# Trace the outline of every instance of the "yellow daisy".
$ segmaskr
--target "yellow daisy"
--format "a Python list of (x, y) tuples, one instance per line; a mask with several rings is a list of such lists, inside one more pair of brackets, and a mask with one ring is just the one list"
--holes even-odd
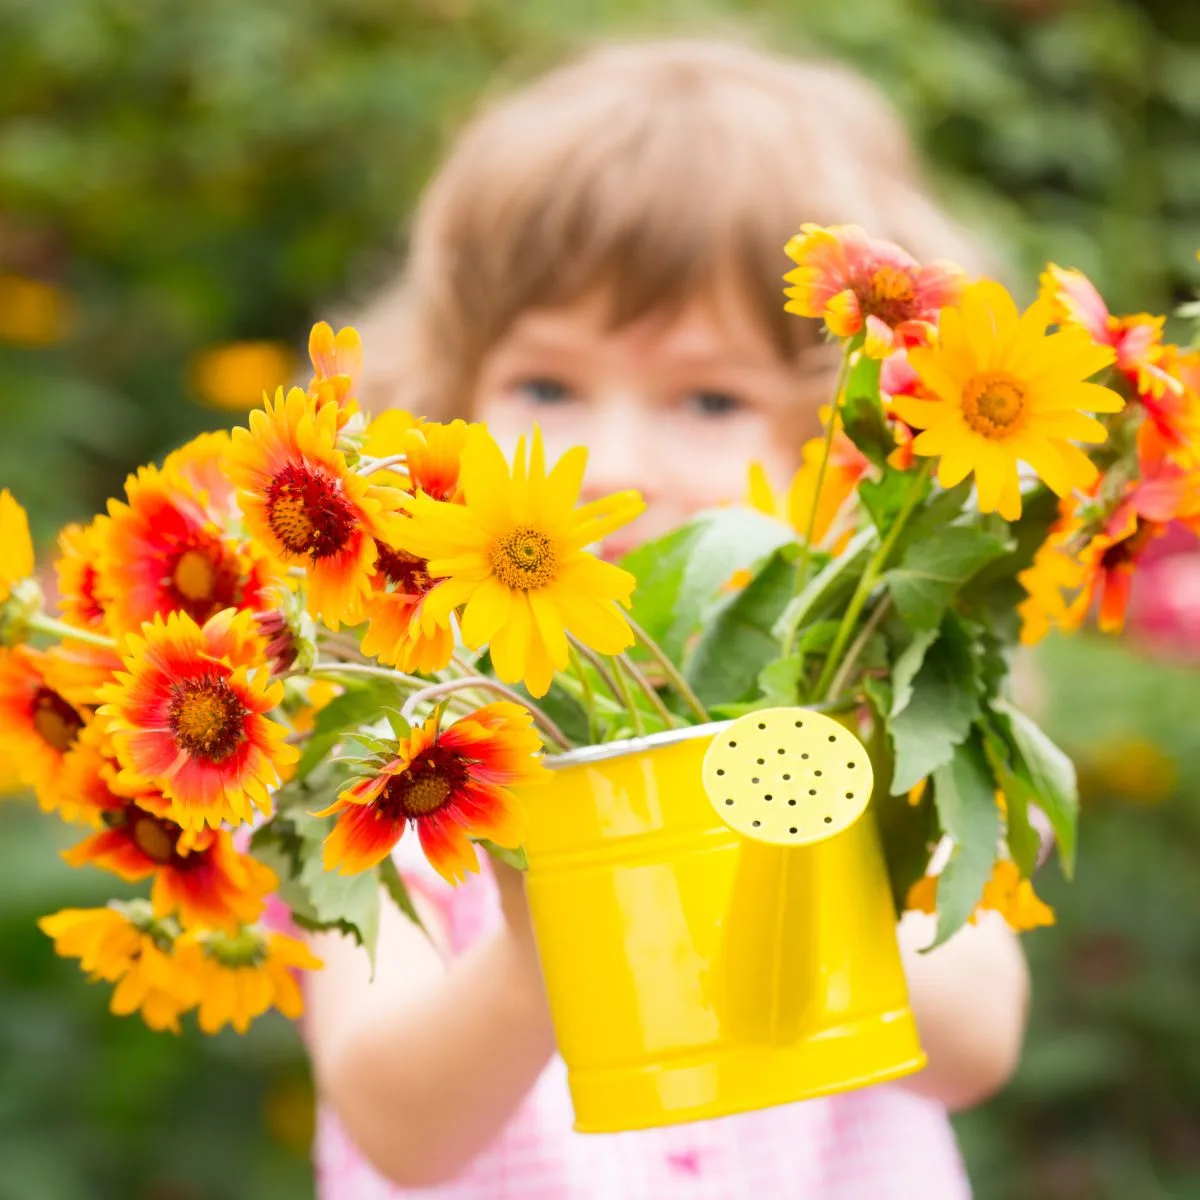
[(974, 471), (980, 509), (1015, 521), (1022, 513), (1017, 462), (1026, 462), (1055, 493), (1062, 496), (1096, 481), (1098, 468), (1074, 442), (1101, 443), (1108, 437), (1104, 426), (1088, 413), (1114, 413), (1124, 406), (1117, 392), (1085, 380), (1115, 361), (1111, 347), (1095, 345), (1083, 330), (1068, 329), (1046, 336), (1051, 311), (1039, 302), (1020, 314), (1005, 288), (988, 279), (967, 287), (960, 306), (941, 310), (936, 347), (910, 349), (908, 359), (932, 398), (896, 395), (892, 406), (903, 421), (922, 431), (911, 444), (916, 455), (939, 456), (938, 481), (950, 488)]
[(424, 598), (423, 619), (431, 628), (462, 606), (462, 639), (474, 649), (488, 643), (495, 672), (505, 683), (523, 680), (534, 697), (546, 694), (554, 674), (568, 663), (568, 632), (602, 654), (618, 654), (633, 642), (633, 635), (617, 604), (628, 605), (635, 582), (633, 575), (584, 551), (638, 515), (645, 505), (636, 491), (623, 492), (577, 507), (587, 455), (581, 447), (567, 452), (548, 473), (540, 431), (535, 429), (527, 460), (524, 438), (519, 443), (511, 470), (494, 440), (482, 428), (472, 431), (461, 458), (461, 502), (451, 503), (418, 493), (406, 501), (411, 517), (396, 534), (392, 545), (426, 560), (429, 575), (445, 580)]
[(32, 575), (34, 564), (34, 556), (27, 516), (24, 509), (18, 504), (8, 489), (2, 489), (0, 493), (0, 604), (4, 603), (9, 597), (15, 584)]

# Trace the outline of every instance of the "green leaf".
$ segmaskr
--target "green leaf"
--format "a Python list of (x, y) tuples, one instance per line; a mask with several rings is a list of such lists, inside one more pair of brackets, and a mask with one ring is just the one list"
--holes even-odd
[(914, 511), (897, 540), (894, 552), (894, 559), (899, 562), (910, 545), (927, 540), (955, 522), (961, 513), (971, 495), (973, 481), (969, 478), (950, 489), (935, 488), (932, 495)]
[[(840, 617), (868, 560), (870, 550), (876, 539), (873, 529), (865, 529), (857, 533), (837, 557), (828, 560), (797, 596), (793, 596), (788, 602), (774, 630), (775, 636), (784, 645), (805, 626), (819, 620)], [(819, 561), (815, 554), (812, 562)]]
[(936, 640), (940, 632), (939, 628), (917, 632), (907, 646), (897, 658), (891, 672), (893, 695), (890, 716), (895, 717), (907, 706), (912, 697), (912, 683), (923, 664), (928, 649)]
[(1029, 804), (1037, 800), (1027, 782), (1015, 774), (1009, 767), (1009, 750), (1005, 739), (992, 728), (993, 716), (988, 712), (983, 728), (984, 748), (997, 785), (1004, 794), (1006, 803), (1005, 815), (1006, 841), (1011, 855), (1023, 877), (1030, 878), (1036, 868), (1041, 839), (1029, 820)]
[(898, 714), (889, 718), (888, 725), (895, 756), (895, 769), (892, 785), (893, 794), (902, 794), (952, 760), (956, 746), (965, 741), (980, 709), (977, 675), (969, 639), (956, 619), (948, 618), (943, 624), (940, 637), (927, 648), (921, 667), (911, 682), (911, 698)]
[(894, 448), (894, 442), (884, 417), (879, 397), (879, 380), (882, 362), (864, 355), (860, 355), (850, 374), (840, 416), (846, 434), (867, 459), (879, 468), (884, 467), (888, 456)]
[(762, 569), (743, 590), (729, 597), (718, 613), (709, 621), (685, 667), (685, 674), (702, 702), (727, 704), (752, 699), (759, 674), (765, 666), (779, 656), (779, 644), (772, 631), (793, 592), (795, 581), (794, 554), (787, 548), (773, 552)]
[(477, 844), (481, 846), (491, 855), (516, 870), (525, 872), (528, 868), (528, 860), (523, 847), (512, 848), (500, 846), (489, 839), (480, 838), (475, 840)]
[(1078, 813), (1078, 792), (1075, 769), (1069, 757), (1025, 714), (1003, 700), (993, 702), (992, 710), (1002, 721), (1002, 729), (1013, 753), (1013, 775), (1028, 785), (1031, 795), (1047, 817), (1057, 839), (1058, 855), (1063, 873), (1068, 879), (1073, 876)]
[(885, 573), (885, 580), (900, 614), (911, 628), (921, 630), (935, 629), (962, 586), (981, 568), (1011, 550), (1011, 544), (991, 533), (967, 526), (954, 526), (944, 529), (935, 537), (912, 544), (898, 565)]
[(720, 589), (738, 569), (749, 569), (774, 550), (796, 540), (794, 534), (782, 521), (741, 506), (715, 509), (699, 514), (680, 529), (635, 550), (621, 564), (638, 578), (632, 616), (673, 660), (678, 663), (691, 636), (700, 628), (705, 614), (724, 598)]
[[(885, 536), (908, 497), (914, 485), (914, 476), (910, 473), (887, 469), (878, 480), (862, 480), (858, 486), (858, 496), (866, 508), (881, 536)], [(921, 486), (923, 491), (927, 493), (931, 485), (926, 477)]]
[(778, 658), (768, 664), (760, 671), (757, 682), (759, 691), (763, 699), (780, 706), (791, 706), (800, 703), (799, 681), (804, 662), (804, 654), (795, 654), (790, 656)]
[(950, 763), (933, 772), (934, 800), (942, 829), (955, 843), (952, 853), (938, 880), (937, 893), (938, 922), (936, 936), (928, 950), (942, 944), (967, 922), (982, 894), (997, 856), (1001, 827), (999, 810), (994, 798), (995, 783), (978, 738), (973, 738), (957, 748)]
[(379, 864), (378, 871), (379, 879), (392, 900), (404, 915), (420, 928), (425, 929), (419, 914), (412, 901), (411, 896), (396, 866), (394, 859), (389, 855)]
[(372, 680), (347, 684), (347, 690), (317, 712), (313, 729), (305, 745), (294, 776), (301, 781), (320, 763), (333, 748), (344, 733), (380, 718), (386, 706), (397, 698), (398, 690), (395, 685), (384, 680)]
[(880, 795), (873, 798), (872, 804), (879, 827), (897, 914), (903, 911), (909, 890), (926, 872), (936, 834), (935, 812), (929, 788), (916, 805), (909, 803), (907, 796)]
[(395, 738), (399, 741), (409, 737), (412, 731), (410, 723), (405, 719), (400, 711), (392, 708), (385, 708), (383, 714)]

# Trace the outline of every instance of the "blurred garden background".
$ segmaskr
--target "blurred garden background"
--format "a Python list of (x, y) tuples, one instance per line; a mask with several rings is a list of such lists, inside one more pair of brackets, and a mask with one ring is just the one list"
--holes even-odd
[[(32, 511), (43, 547), (63, 521), (89, 517), (131, 469), (203, 428), (221, 426), (294, 371), (311, 320), (344, 314), (398, 261), (405, 218), (443, 143), (480, 94), (524, 78), (590, 38), (607, 33), (744, 30), (795, 52), (830, 52), (867, 70), (897, 101), (929, 159), (939, 194), (1028, 282), (1047, 258), (1088, 271), (1116, 309), (1164, 311), (1193, 296), (1200, 274), (1200, 5), (1176, 0), (756, 0), (727, 4), (606, 0), (0, 0), (0, 480)], [(1025, 939), (1035, 974), (1035, 1007), (1023, 1069), (1005, 1096), (956, 1122), (981, 1200), (1191, 1200), (1200, 1195), (1200, 691), (1187, 646), (1200, 647), (1200, 572), (1185, 555), (1164, 561), (1140, 607), (1155, 640), (1052, 642), (1041, 654), (1046, 723), (1080, 763), (1084, 794), (1080, 879), (1068, 888), (1049, 870), (1041, 886), (1060, 923)], [(0, 1200), (241, 1200), (310, 1196), (311, 1090), (294, 1032), (282, 1021), (263, 1020), (248, 1037), (159, 1036), (106, 1014), (108, 988), (87, 986), (73, 963), (59, 961), (33, 922), (49, 910), (111, 896), (110, 880), (59, 862), (60, 829), (16, 794), (0, 804)]]

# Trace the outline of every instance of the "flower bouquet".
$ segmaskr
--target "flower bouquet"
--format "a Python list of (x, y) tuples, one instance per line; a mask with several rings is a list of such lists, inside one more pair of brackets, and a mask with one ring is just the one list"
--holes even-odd
[[(296, 972), (321, 967), (304, 943), (264, 919), (271, 903), (302, 930), (341, 930), (372, 951), (381, 902), (418, 917), (391, 852), (407, 836), (450, 884), (478, 870), (481, 850), (523, 868), (553, 827), (574, 837), (581, 823), (667, 835), (680, 767), (670, 769), (661, 806), (608, 801), (584, 820), (573, 786), (545, 786), (562, 766), (604, 758), (610, 743), (680, 747), (768, 715), (807, 713), (860, 781), (834, 796), (822, 785), (769, 795), (749, 758), (739, 786), (748, 846), (765, 820), (772, 843), (836, 847), (860, 828), (878, 829), (888, 926), (905, 907), (936, 913), (936, 945), (988, 908), (1023, 930), (1054, 919), (1032, 888), (1045, 820), (1068, 876), (1075, 858), (1076, 798), (1072, 766), (1010, 694), (1018, 644), (1082, 625), (1097, 600), (1101, 629), (1117, 630), (1140, 555), (1168, 523), (1200, 521), (1200, 355), (1164, 342), (1161, 318), (1113, 316), (1081, 273), (1049, 267), (1036, 303), (1022, 313), (1001, 285), (911, 257), (853, 228), (805, 227), (789, 245), (788, 311), (823, 321), (842, 363), (818, 438), (783, 496), (753, 467), (747, 502), (705, 512), (614, 565), (594, 551), (642, 507), (635, 492), (578, 505), (585, 450), (547, 464), (536, 429), (509, 462), (483, 426), (360, 412), (354, 396), (362, 349), (353, 329), (313, 328), (311, 383), (266, 398), (243, 429), (204, 435), (133, 476), (105, 514), (59, 535), (55, 615), (45, 609), (23, 510), (0, 492), (0, 745), (47, 811), (84, 829), (66, 858), (148, 886), (148, 896), (44, 917), (41, 928), (93, 978), (113, 985), (112, 1010), (172, 1031), (192, 1009), (203, 1031), (246, 1026), (271, 1006), (295, 1017), (303, 1005)], [(557, 1019), (568, 972), (556, 966), (570, 937), (548, 916), (538, 935)], [(549, 878), (530, 893), (536, 921), (560, 903), (570, 929), (581, 919)], [(812, 769), (802, 743), (781, 743), (772, 780)], [(716, 823), (726, 769), (709, 753), (702, 770)], [(847, 859), (838, 878), (865, 881)], [(759, 860), (753, 887), (776, 869)]]

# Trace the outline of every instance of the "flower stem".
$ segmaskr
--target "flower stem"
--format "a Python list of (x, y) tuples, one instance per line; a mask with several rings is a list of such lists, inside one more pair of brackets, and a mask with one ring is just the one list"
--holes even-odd
[(657, 644), (628, 614), (624, 614), (626, 620), (636, 638), (661, 668), (674, 689), (692, 710), (700, 723), (708, 723), (711, 719), (707, 710), (684, 678), (682, 674), (665, 653)]
[(678, 724), (677, 720), (663, 702), (657, 691), (629, 656), (622, 653), (616, 660), (619, 668), (627, 672), (630, 677), (651, 703), (663, 721), (667, 729), (676, 728)]
[[(391, 470), (404, 465), (407, 458), (406, 454), (398, 454), (379, 458), (361, 458), (354, 472), (361, 477), (368, 476), (380, 470)], [(408, 475), (407, 470), (400, 470), (399, 474)]]
[(807, 584), (812, 545), (819, 503), (831, 455), (833, 442), (842, 405), (843, 395), (849, 372), (849, 365), (855, 342), (847, 339), (844, 345), (834, 390), (832, 411), (825, 432), (822, 454), (796, 570), (796, 593), (800, 593)]
[(422, 687), (407, 698), (400, 714), (407, 721), (411, 721), (413, 713), (419, 704), (467, 689), (477, 689), (494, 692), (519, 705), (530, 713), (536, 724), (562, 749), (572, 749), (571, 742), (553, 720), (538, 708), (531, 705), (514, 690), (495, 680), (482, 676), (471, 676)]
[(813, 694), (828, 700), (831, 682), (839, 666), (840, 656), (856, 624), (864, 606), (886, 568), (887, 562), (904, 527), (918, 504), (933, 463), (932, 458), (926, 458), (915, 473), (907, 496), (883, 541), (866, 566), (845, 612)]
[(883, 597), (871, 613), (859, 634), (849, 648), (845, 657), (830, 685), (827, 699), (831, 700), (840, 696), (848, 681), (853, 669), (871, 637), (892, 607), (892, 600), (890, 594)]
[(352, 663), (323, 661), (315, 663), (301, 674), (310, 676), (327, 675), (360, 675), (393, 681), (398, 684), (412, 687), (423, 688), (427, 686), (427, 681), (416, 676), (408, 675), (390, 668), (363, 663)]
[(635, 729), (635, 733), (639, 736), (645, 736), (646, 730), (644, 719), (640, 710), (637, 706), (629, 687), (625, 674), (618, 665), (614, 675), (621, 698), (631, 716)]
[(64, 640), (72, 640), (108, 649), (116, 649), (117, 642), (109, 637), (79, 628), (41, 613), (36, 613), (28, 617), (26, 627), (31, 631), (56, 636)]
[(583, 662), (575, 646), (569, 642), (568, 647), (571, 662), (578, 677), (583, 694), (583, 704), (587, 718), (589, 743), (596, 744), (599, 738), (598, 718), (595, 708), (595, 699), (590, 680), (586, 674)]

